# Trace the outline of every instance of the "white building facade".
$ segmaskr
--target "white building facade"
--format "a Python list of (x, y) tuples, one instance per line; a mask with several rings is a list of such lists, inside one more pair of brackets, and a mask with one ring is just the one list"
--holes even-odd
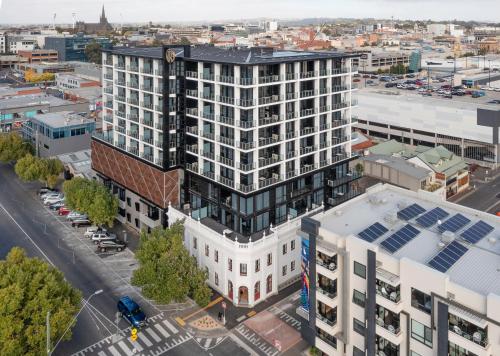
[(378, 185), (368, 189), (365, 194), (337, 207), (303, 220), (300, 234), (309, 247), (304, 270), (309, 281), (305, 306), (298, 310), (305, 319), (302, 328), (303, 337), (318, 349), (322, 355), (442, 356), (487, 356), (500, 354), (500, 287), (497, 268), (500, 258), (500, 219), (492, 215), (443, 201), (428, 192), (413, 192), (387, 185)]

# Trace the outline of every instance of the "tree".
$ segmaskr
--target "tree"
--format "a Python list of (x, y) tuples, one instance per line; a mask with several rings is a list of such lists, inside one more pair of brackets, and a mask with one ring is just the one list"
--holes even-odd
[(183, 245), (183, 224), (175, 223), (169, 229), (156, 228), (150, 233), (142, 232), (139, 249), (135, 252), (140, 266), (134, 273), (132, 279), (133, 284), (141, 287), (145, 296), (154, 300), (159, 303), (166, 304), (172, 302), (182, 302), (188, 297), (193, 298), (195, 302), (201, 306), (205, 306), (209, 303), (212, 293), (206, 282), (208, 276), (206, 270), (198, 268), (196, 260)]
[(101, 44), (100, 44), (94, 40), (86, 46), (85, 50), (85, 54), (89, 62), (91, 62), (97, 64), (101, 64), (102, 62), (102, 56), (101, 51), (102, 53), (102, 48)]
[(48, 187), (54, 188), (57, 183), (58, 176), (64, 171), (64, 167), (61, 161), (57, 159), (47, 159), (39, 158), (28, 154), (18, 160), (15, 166), (15, 171), (19, 178), (24, 181), (33, 181), (38, 180), (45, 183)]
[(87, 214), (90, 220), (97, 225), (105, 225), (112, 226), (116, 215), (118, 211), (118, 200), (108, 189), (98, 182), (78, 177), (76, 177), (71, 180), (65, 182), (63, 186), (63, 190), (65, 194), (65, 204), (70, 208)]
[[(72, 321), (74, 316), (79, 310), (81, 299), (81, 293), (70, 285), (64, 278), (62, 273), (39, 258), (28, 258), (22, 249), (15, 247), (9, 252), (5, 260), (0, 261), (0, 355), (41, 355), (46, 354), (46, 315), (50, 310), (50, 322), (51, 340), (58, 340)], [(71, 330), (62, 338), (68, 341), (71, 337)]]
[(158, 40), (160, 39), (155, 38), (152, 42), (152, 46), (157, 47), (158, 47), (163, 45), (162, 41)]
[(29, 153), (33, 153), (33, 149), (32, 145), (28, 142), (24, 140), (15, 132), (4, 134), (0, 134), (0, 161), (5, 162), (16, 161), (24, 156)]
[(355, 165), (356, 174), (357, 173), (360, 177), (363, 174), (364, 170), (364, 165), (360, 162)]

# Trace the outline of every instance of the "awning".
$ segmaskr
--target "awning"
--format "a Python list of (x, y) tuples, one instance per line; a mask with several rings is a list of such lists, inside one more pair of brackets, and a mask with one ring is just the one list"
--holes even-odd
[(381, 268), (377, 268), (376, 273), (376, 278), (392, 286), (398, 286), (400, 283), (400, 277), (392, 273)]
[(449, 305), (449, 313), (450, 313), (477, 326), (483, 329), (487, 327), (487, 321), (479, 316), (469, 311), (463, 309), (459, 307), (453, 305)]

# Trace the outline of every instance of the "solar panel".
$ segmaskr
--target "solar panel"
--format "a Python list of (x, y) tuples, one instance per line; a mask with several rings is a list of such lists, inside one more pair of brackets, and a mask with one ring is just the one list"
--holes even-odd
[(435, 269), (444, 273), (452, 267), (468, 250), (468, 248), (464, 246), (457, 241), (452, 241), (449, 245), (445, 247), (442, 251), (431, 260), (428, 264)]
[(425, 209), (419, 205), (415, 203), (403, 209), (397, 213), (398, 218), (407, 221), (425, 212)]
[(468, 218), (459, 213), (458, 213), (444, 222), (444, 223), (438, 226), (438, 230), (441, 232), (447, 231), (456, 232), (463, 227), (469, 223), (471, 221)]
[(372, 242), (381, 236), (389, 230), (386, 227), (381, 224), (377, 222), (369, 227), (358, 234), (359, 237), (364, 240), (370, 242)]
[(421, 231), (408, 224), (393, 234), (385, 240), (381, 242), (382, 246), (392, 253), (393, 253), (401, 248), (416, 237)]
[(488, 224), (481, 220), (480, 220), (461, 234), (462, 237), (467, 241), (472, 244), (474, 244), (478, 242), (494, 230), (494, 228)]
[(417, 223), (421, 226), (427, 228), (433, 226), (437, 221), (446, 217), (450, 214), (449, 213), (438, 207), (437, 207), (428, 212), (416, 219)]

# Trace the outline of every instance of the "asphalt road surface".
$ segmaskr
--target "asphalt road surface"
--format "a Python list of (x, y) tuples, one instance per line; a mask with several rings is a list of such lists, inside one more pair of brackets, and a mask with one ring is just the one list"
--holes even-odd
[(500, 175), (494, 180), (481, 184), (477, 184), (476, 189), (474, 192), (466, 196), (458, 201), (458, 204), (473, 208), (482, 211), (488, 212), (493, 214), (500, 211)]

